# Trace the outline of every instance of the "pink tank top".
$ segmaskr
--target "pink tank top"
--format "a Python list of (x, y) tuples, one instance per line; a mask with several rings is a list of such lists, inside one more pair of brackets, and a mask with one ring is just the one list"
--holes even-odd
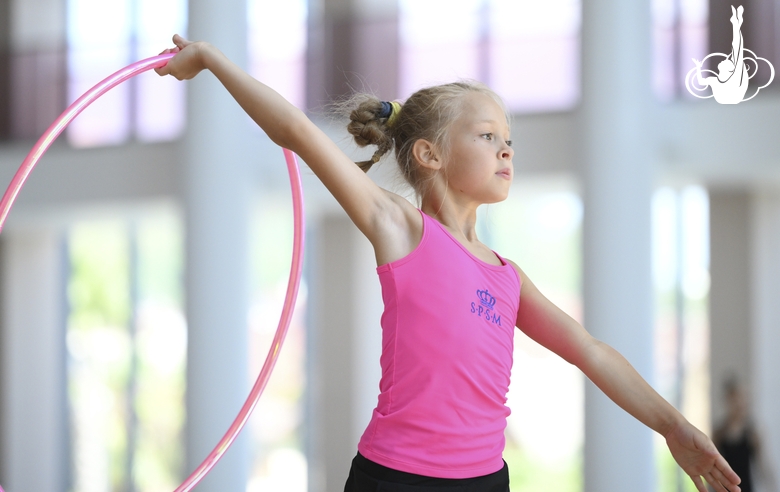
[(513, 358), (513, 339), (521, 282), (516, 270), (500, 256), (501, 266), (488, 264), (474, 256), (437, 221), (423, 213), (423, 236), (417, 248), (404, 258), (378, 267), (385, 309), (381, 319), (382, 342), (380, 394), (370, 422), (358, 445), (359, 452), (368, 459), (399, 471), (441, 478), (471, 478), (496, 472), (503, 467), (504, 432), (510, 409), (505, 405)]

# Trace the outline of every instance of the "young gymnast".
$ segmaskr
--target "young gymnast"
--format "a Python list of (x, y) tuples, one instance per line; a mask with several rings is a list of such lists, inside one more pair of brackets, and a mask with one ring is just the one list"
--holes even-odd
[[(208, 68), (275, 143), (297, 153), (330, 191), (374, 248), (384, 303), (380, 393), (376, 409), (359, 443), (344, 492), (395, 491), (509, 492), (508, 468), (502, 458), (507, 411), (505, 404), (512, 362), (514, 327), (582, 370), (605, 394), (641, 422), (663, 435), (674, 458), (702, 492), (707, 481), (717, 492), (738, 491), (739, 478), (719, 454), (712, 442), (651, 388), (617, 351), (590, 336), (580, 325), (545, 298), (515, 263), (501, 257), (479, 241), (475, 232), (477, 207), (506, 199), (513, 178), (512, 149), (507, 115), (500, 98), (487, 87), (473, 83), (456, 83), (422, 89), (402, 104), (383, 102), (370, 96), (357, 96), (348, 129), (359, 144), (379, 147), (371, 160), (356, 165), (306, 115), (268, 87), (253, 79), (209, 43), (188, 41), (176, 35), (173, 40), (176, 47), (164, 51), (178, 54), (157, 73), (187, 80)], [(378, 187), (363, 171), (392, 149), (402, 173), (422, 203), (419, 209), (402, 197)]]

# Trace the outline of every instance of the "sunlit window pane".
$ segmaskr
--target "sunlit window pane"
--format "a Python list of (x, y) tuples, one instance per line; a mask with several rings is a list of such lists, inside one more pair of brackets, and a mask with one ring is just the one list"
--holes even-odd
[(463, 78), (477, 79), (488, 84), (504, 98), (510, 110), (517, 112), (528, 112), (572, 109), (579, 97), (579, 60), (580, 0), (553, 0), (546, 2), (533, 2), (529, 0), (460, 0), (456, 2), (440, 0), (401, 0), (400, 5), (400, 32), (401, 36), (400, 89), (404, 97), (421, 87)]
[(305, 105), (305, 75), (307, 31), (307, 4), (305, 0), (292, 0), (281, 2), (274, 0), (249, 0), (248, 5), (249, 39), (249, 71), (254, 76), (277, 91), (295, 106), (303, 109)]
[[(584, 436), (584, 389), (582, 372), (519, 332), (515, 336), (514, 362), (508, 399), (512, 413), (508, 419), (506, 433), (507, 440), (504, 456), (509, 465), (512, 490), (521, 492), (548, 490), (559, 492), (578, 492), (582, 490), (582, 447)], [(485, 243), (518, 264), (540, 290), (560, 308), (576, 319), (582, 319), (581, 281), (581, 233), (583, 206), (573, 181), (561, 179), (525, 177), (523, 181), (515, 184), (508, 199), (498, 204), (483, 207), (479, 235)], [(533, 395), (533, 404), (528, 404), (529, 395)]]
[(693, 67), (692, 58), (702, 60), (708, 53), (708, 35), (709, 5), (707, 0), (652, 0), (653, 39), (653, 86), (656, 97), (662, 101), (669, 101), (681, 94), (685, 96), (684, 83), (685, 74)]
[(136, 421), (134, 458), (132, 472), (135, 489), (141, 491), (172, 490), (181, 483), (184, 464), (184, 443), (182, 438), (185, 416), (184, 406), (187, 329), (183, 308), (184, 288), (182, 281), (183, 261), (183, 224), (179, 217), (170, 210), (145, 217), (131, 226), (135, 244), (137, 293), (135, 297), (135, 349), (136, 353), (135, 396), (134, 406)]
[(121, 219), (77, 222), (67, 235), (71, 273), (68, 283), (69, 312), (67, 329), (68, 365), (68, 397), (72, 420), (73, 490), (79, 492), (107, 492), (111, 490), (172, 490), (178, 485), (183, 464), (184, 376), (187, 333), (182, 307), (182, 234), (180, 221), (172, 212), (163, 212), (140, 218), (131, 225)]
[(700, 60), (706, 57), (709, 51), (709, 44), (708, 40), (709, 30), (708, 24), (709, 20), (709, 0), (681, 0), (680, 23), (681, 28), (680, 41), (680, 65), (677, 80), (681, 88), (680, 92), (687, 97), (691, 95), (686, 91), (682, 91), (684, 76), (693, 66), (692, 58)]
[[(653, 265), (655, 292), (655, 356), (655, 385), (661, 394), (676, 406), (696, 426), (703, 429), (710, 428), (708, 295), (709, 291), (709, 205), (706, 190), (699, 186), (689, 186), (682, 189), (663, 187), (655, 192), (652, 203), (653, 233)], [(656, 436), (659, 475), (658, 490), (676, 490), (680, 472), (661, 436)]]
[(489, 83), (505, 100), (510, 109), (516, 112), (528, 112), (571, 109), (579, 98), (579, 60), (580, 0), (552, 0), (541, 2), (526, 0), (491, 0), (491, 58)]
[[(68, 99), (72, 102), (104, 78), (131, 63), (157, 54), (171, 44), (170, 38), (173, 33), (184, 33), (186, 26), (186, 2), (182, 0), (120, 0), (108, 2), (97, 0), (69, 0), (67, 5), (68, 29)], [(183, 132), (185, 110), (184, 85), (172, 79), (163, 79), (147, 72), (112, 89), (91, 105), (68, 126), (68, 142), (77, 147), (120, 144), (134, 138), (144, 141), (171, 140)]]
[[(304, 452), (304, 417), (303, 396), (305, 388), (306, 334), (305, 326), (307, 290), (305, 277), (301, 285), (289, 331), (275, 368), (274, 376), (269, 381), (246, 431), (252, 436), (253, 455), (247, 492), (283, 491), (288, 492), (307, 492), (307, 462)], [(265, 194), (258, 203), (254, 216), (252, 244), (252, 298), (249, 321), (249, 344), (250, 380), (257, 378), (274, 336), (284, 303), (292, 253), (293, 230), (292, 209), (289, 195)]]
[(127, 447), (125, 391), (128, 385), (132, 348), (127, 326), (132, 310), (129, 289), (129, 254), (126, 230), (118, 222), (81, 223), (73, 227), (69, 235), (68, 245), (72, 275), (68, 283), (70, 311), (68, 319), (67, 342), (69, 357), (69, 398), (73, 419), (74, 490), (101, 491), (119, 488), (126, 480), (125, 462)]
[(653, 85), (656, 96), (661, 100), (669, 100), (675, 96), (678, 85), (675, 79), (675, 50), (677, 45), (675, 41), (676, 31), (676, 11), (675, 6), (676, 0), (653, 0), (652, 4), (653, 32)]
[[(134, 79), (137, 93), (135, 130), (138, 140), (143, 142), (162, 141), (175, 139), (183, 133), (185, 124), (186, 103), (185, 92), (186, 85), (170, 77), (161, 78), (151, 71)], [(186, 36), (187, 0), (138, 0), (137, 58), (145, 58), (156, 55), (165, 48), (172, 46), (171, 37), (175, 33)]]
[(107, 2), (100, 0), (69, 0), (67, 13), (68, 21), (68, 38), (70, 46), (74, 48), (80, 48), (102, 46), (115, 46), (128, 43), (131, 32), (131, 25), (129, 21), (132, 16), (132, 5), (130, 0), (118, 0)]
[(405, 97), (420, 88), (433, 84), (450, 82), (461, 78), (482, 79), (479, 68), (479, 42), (483, 18), (481, 14), (482, 0), (400, 0), (400, 93)]
[[(129, 62), (131, 26), (129, 21), (132, 17), (130, 0), (120, 0), (109, 2), (98, 0), (70, 0), (68, 4), (68, 41), (69, 45), (68, 62), (69, 81), (68, 86), (68, 102), (73, 101), (101, 80)], [(84, 111), (68, 128), (68, 138), (71, 144), (79, 147), (120, 143), (129, 137), (129, 88), (123, 85), (108, 93)]]

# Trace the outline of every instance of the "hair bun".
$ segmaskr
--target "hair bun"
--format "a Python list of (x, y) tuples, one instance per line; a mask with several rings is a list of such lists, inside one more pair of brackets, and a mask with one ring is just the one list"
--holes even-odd
[(371, 145), (377, 146), (377, 150), (370, 160), (357, 163), (365, 172), (392, 148), (393, 142), (390, 129), (387, 124), (389, 115), (384, 117), (385, 105), (390, 106), (392, 114), (392, 103), (384, 103), (374, 96), (359, 93), (350, 100), (352, 109), (349, 113), (350, 122), (347, 126), (347, 130), (353, 137), (358, 146), (363, 147)]

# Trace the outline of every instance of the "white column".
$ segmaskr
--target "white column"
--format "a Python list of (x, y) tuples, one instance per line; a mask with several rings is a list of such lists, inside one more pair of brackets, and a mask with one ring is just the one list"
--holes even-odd
[(780, 317), (780, 254), (780, 188), (759, 191), (755, 196), (753, 217), (754, 231), (753, 237), (754, 241), (752, 264), (754, 300), (752, 304), (753, 320), (752, 370), (753, 376), (751, 392), (754, 416), (761, 430), (762, 442), (776, 479), (780, 481), (780, 397), (780, 385), (777, 378), (780, 373), (780, 358), (777, 354), (777, 349), (780, 345), (780, 332), (778, 328)]
[[(247, 370), (248, 252), (248, 215), (251, 191), (245, 142), (249, 137), (249, 123), (243, 112), (211, 73), (204, 72), (188, 84), (188, 128), (185, 140), (184, 195), (186, 207), (186, 307), (188, 327), (186, 458), (186, 474), (190, 473), (208, 454), (228, 428), (248, 394), (249, 384)], [(189, 38), (210, 41), (240, 66), (245, 65), (247, 47), (246, 34), (246, 5), (245, 1), (191, 0), (189, 4)], [(246, 488), (248, 473), (247, 437), (241, 436), (197, 489), (205, 491), (242, 491)]]
[[(648, 1), (594, 0), (583, 2), (582, 57), (583, 90), (580, 122), (583, 141), (584, 207), (584, 325), (593, 335), (611, 345), (624, 355), (645, 378), (650, 379), (652, 372), (652, 307), (650, 215), (652, 175), (645, 134), (648, 130), (648, 108), (652, 100), (650, 70), (650, 6)], [(655, 492), (652, 439), (651, 432), (607, 399), (591, 382), (586, 386), (585, 487), (586, 492), (632, 491)]]
[(0, 266), (2, 270), (2, 325), (0, 331), (0, 407), (2, 446), (0, 450), (0, 484), (9, 492), (66, 490), (69, 468), (67, 434), (65, 318), (65, 260), (63, 236), (54, 231), (7, 231), (3, 232)]
[(310, 235), (311, 270), (309, 274), (311, 289), (309, 308), (309, 352), (307, 419), (309, 423), (308, 448), (311, 492), (343, 492), (351, 461), (357, 451), (357, 444), (376, 406), (380, 379), (381, 327), (382, 300), (373, 251), (370, 244), (341, 210), (322, 218)]

